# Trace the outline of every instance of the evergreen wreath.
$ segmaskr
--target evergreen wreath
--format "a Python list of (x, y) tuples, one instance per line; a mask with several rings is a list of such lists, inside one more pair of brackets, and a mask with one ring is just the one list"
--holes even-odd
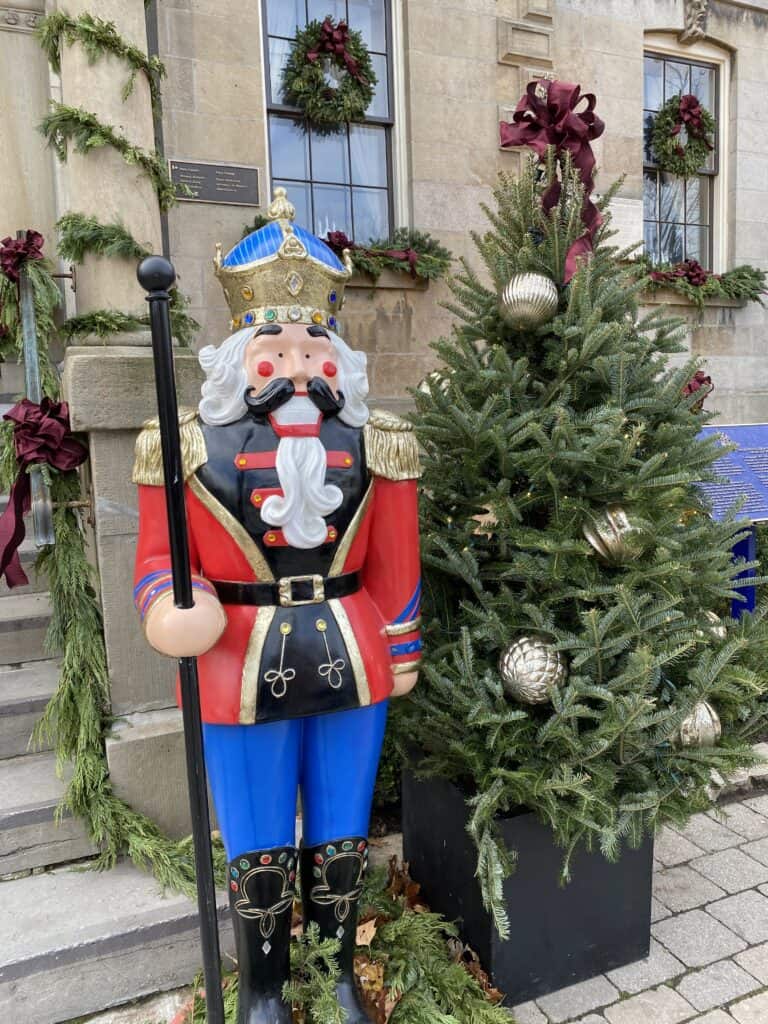
[[(701, 168), (713, 146), (711, 139), (716, 127), (713, 116), (693, 94), (672, 96), (662, 107), (654, 119), (651, 138), (652, 147), (660, 170), (685, 178), (691, 177)], [(680, 136), (685, 130), (685, 142)]]
[[(328, 16), (322, 23), (316, 20), (309, 23), (304, 30), (299, 30), (283, 73), (283, 82), (286, 102), (299, 108), (315, 128), (333, 131), (347, 123), (362, 120), (373, 98), (377, 80), (369, 53), (359, 32), (350, 30), (344, 21), (335, 22)], [(338, 87), (332, 87), (325, 76), (329, 66), (339, 77)]]

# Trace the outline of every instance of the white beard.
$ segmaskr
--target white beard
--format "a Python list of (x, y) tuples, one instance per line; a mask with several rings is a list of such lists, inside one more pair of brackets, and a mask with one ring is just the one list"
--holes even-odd
[[(276, 459), (276, 469), (283, 496), (272, 495), (263, 503), (261, 514), (264, 521), (270, 525), (282, 529), (286, 540), (293, 547), (306, 549), (320, 546), (327, 539), (327, 525), (323, 517), (329, 515), (341, 505), (343, 498), (341, 490), (334, 485), (325, 485), (327, 453), (319, 437), (282, 437), (279, 441)], [(319, 411), (307, 396), (293, 398), (272, 415), (280, 425), (317, 423)]]

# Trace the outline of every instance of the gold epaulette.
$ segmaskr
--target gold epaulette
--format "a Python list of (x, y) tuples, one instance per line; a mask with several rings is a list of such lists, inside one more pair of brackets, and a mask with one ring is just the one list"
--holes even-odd
[(421, 474), (418, 446), (412, 425), (394, 413), (382, 410), (374, 410), (364, 428), (364, 439), (367, 463), (370, 473), (395, 481), (419, 478)]
[[(133, 482), (137, 484), (161, 486), (164, 481), (160, 432), (158, 419), (154, 418), (145, 422), (135, 444), (135, 458), (132, 477)], [(185, 481), (202, 465), (208, 460), (204, 437), (199, 423), (197, 411), (189, 409), (179, 409), (179, 422), (183, 472)]]

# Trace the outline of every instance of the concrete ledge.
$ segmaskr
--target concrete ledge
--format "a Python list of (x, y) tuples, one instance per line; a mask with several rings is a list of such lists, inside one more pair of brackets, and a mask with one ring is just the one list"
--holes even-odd
[[(697, 304), (691, 301), (682, 294), (673, 289), (662, 288), (657, 290), (647, 290), (642, 293), (642, 305), (670, 305), (682, 306), (695, 310), (699, 308)], [(721, 298), (705, 298), (702, 303), (706, 307), (741, 309), (749, 304), (747, 300), (738, 300), (725, 297)]]
[[(64, 365), (63, 392), (69, 404), (71, 424), (74, 431), (110, 431), (139, 429), (145, 420), (157, 414), (153, 361), (150, 348), (132, 346), (110, 345), (97, 347), (72, 347), (67, 352)], [(175, 351), (174, 357), (179, 405), (197, 407), (203, 375), (195, 355), (187, 351)]]
[(378, 289), (424, 291), (428, 289), (430, 283), (429, 279), (420, 277), (415, 278), (409, 273), (385, 269), (375, 281), (370, 275), (356, 271), (347, 285), (347, 289)]

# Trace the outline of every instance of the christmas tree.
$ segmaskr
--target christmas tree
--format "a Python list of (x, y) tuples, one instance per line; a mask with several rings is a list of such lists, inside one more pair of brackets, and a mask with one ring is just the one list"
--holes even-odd
[(665, 821), (679, 822), (708, 805), (711, 776), (754, 763), (750, 740), (765, 724), (766, 608), (737, 620), (728, 616), (737, 574), (748, 567), (733, 560), (731, 548), (743, 534), (743, 521), (714, 522), (698, 483), (715, 479), (719, 442), (700, 433), (712, 416), (701, 408), (702, 392), (687, 393), (699, 363), (670, 360), (682, 350), (680, 324), (657, 312), (638, 318), (638, 301), (643, 285), (624, 252), (610, 245), (609, 190), (591, 211), (593, 253), (585, 245), (585, 178), (566, 153), (549, 147), (542, 163), (533, 157), (520, 177), (500, 176), (486, 234), (473, 237), (483, 268), (464, 265), (452, 284), (456, 322), (452, 336), (435, 344), (443, 364), (416, 391), (416, 427), (423, 450), (422, 537), (425, 572), (426, 661), (423, 680), (398, 714), (402, 734), (420, 751), (419, 770), (454, 780), (467, 796), (484, 900), (503, 936), (508, 930), (501, 884), (515, 857), (498, 843), (494, 818), (523, 805), (548, 824), (563, 852), (563, 876), (579, 843), (615, 858)]

